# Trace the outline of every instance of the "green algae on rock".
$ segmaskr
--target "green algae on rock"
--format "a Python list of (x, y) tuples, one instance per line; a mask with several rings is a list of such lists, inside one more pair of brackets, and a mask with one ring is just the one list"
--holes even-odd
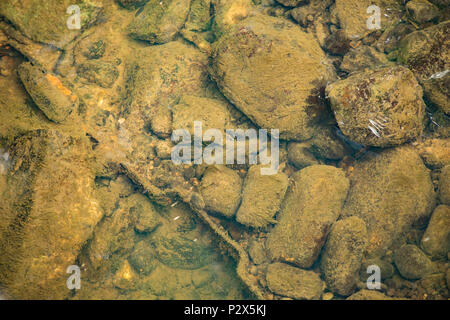
[(224, 216), (230, 218), (234, 216), (241, 201), (242, 180), (236, 171), (220, 165), (216, 165), (212, 166), (209, 166), (204, 173), (201, 182), (200, 192), (205, 203), (205, 209), (211, 212), (222, 214)]
[(318, 44), (314, 37), (302, 31), (294, 24), (281, 18), (267, 17), (257, 15), (243, 20), (230, 31), (222, 36), (215, 44), (212, 58), (211, 75), (218, 84), (223, 94), (239, 109), (253, 121), (264, 129), (280, 129), (280, 138), (289, 139), (304, 140), (310, 138), (314, 132), (316, 123), (326, 115), (325, 106), (318, 101), (317, 96), (328, 81), (334, 79), (334, 71), (326, 56)]
[(294, 173), (293, 182), (290, 186), (282, 205), (276, 226), (269, 232), (266, 244), (271, 260), (290, 262), (303, 268), (310, 268), (316, 260), (324, 243), (332, 225), (339, 218), (349, 187), (349, 182), (342, 170), (331, 166), (319, 165), (313, 165)]
[(35, 41), (53, 45), (59, 48), (63, 48), (77, 36), (80, 34), (80, 30), (72, 30), (68, 28), (67, 24), (74, 11), (69, 14), (68, 9), (71, 5), (77, 5), (80, 10), (80, 25), (83, 30), (95, 21), (102, 7), (102, 1), (94, 0), (48, 0), (44, 1), (38, 0), (9, 0), (0, 2), (0, 15), (4, 17), (15, 25), (23, 34)]
[(416, 246), (407, 244), (398, 249), (394, 253), (394, 261), (400, 273), (404, 278), (414, 280), (422, 278), (422, 277), (435, 271), (433, 264), (429, 258)]
[(450, 207), (445, 205), (439, 205), (434, 211), (432, 215), (427, 228), (422, 238), (421, 242), (421, 246), (423, 250), (433, 258), (437, 259), (441, 258), (445, 258), (450, 250)]
[(154, 44), (159, 44), (166, 43), (174, 39), (185, 23), (190, 9), (190, 0), (167, 0), (163, 1), (157, 0), (149, 0), (140, 13), (135, 18), (128, 28), (130, 36), (135, 39), (148, 41)]
[(277, 263), (270, 264), (267, 269), (266, 277), (268, 288), (273, 292), (279, 295), (296, 299), (305, 300), (319, 300), (325, 286), (319, 275), (312, 271), (304, 270), (288, 265), (288, 264), (276, 262)]
[(274, 222), (274, 215), (278, 212), (288, 186), (288, 179), (287, 175), (281, 172), (273, 175), (261, 175), (261, 169), (265, 165), (255, 165), (250, 167), (242, 189), (242, 202), (236, 215), (236, 221), (247, 226), (257, 228), (265, 227), (270, 223)]
[(336, 222), (331, 229), (321, 260), (321, 269), (324, 275), (325, 280), (327, 284), (327, 288), (336, 293), (343, 296), (348, 296), (353, 292), (356, 285), (357, 277), (357, 273), (360, 268), (362, 259), (367, 245), (367, 233), (365, 223), (362, 219), (355, 217), (351, 217)]
[(397, 147), (399, 148), (385, 150), (375, 154), (368, 154), (355, 165), (350, 177), (351, 187), (342, 212), (344, 217), (357, 216), (365, 221), (368, 234), (368, 242), (367, 253), (369, 257), (380, 256), (394, 244), (398, 243), (415, 226), (422, 224), (428, 219), (435, 204), (435, 194), (429, 171), (424, 165), (418, 154), (411, 147)]
[(63, 122), (72, 112), (76, 112), (79, 104), (79, 99), (71, 90), (64, 85), (61, 79), (50, 73), (45, 72), (45, 71), (37, 66), (34, 66), (30, 63), (24, 63), (19, 66), (18, 72), (19, 76), (27, 91), (40, 110), (51, 120), (55, 122)]
[(412, 72), (406, 68), (399, 66), (394, 66), (361, 72), (327, 86), (326, 91), (328, 96), (338, 124), (345, 136), (358, 143), (369, 146), (385, 147), (399, 145), (411, 140), (420, 136), (424, 129), (425, 105), (422, 99), (423, 92)]

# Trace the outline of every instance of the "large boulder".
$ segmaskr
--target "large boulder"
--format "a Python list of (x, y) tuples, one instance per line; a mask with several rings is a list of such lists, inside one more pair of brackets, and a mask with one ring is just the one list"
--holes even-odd
[(12, 169), (7, 174), (7, 189), (1, 191), (2, 203), (0, 210), (2, 218), (0, 225), (0, 246), (2, 250), (0, 257), (0, 282), (7, 288), (9, 295), (19, 299), (66, 299), (71, 292), (66, 285), (68, 267), (77, 264), (77, 258), (86, 241), (91, 238), (95, 227), (102, 218), (104, 213), (99, 204), (94, 183), (95, 175), (93, 159), (89, 155), (91, 144), (85, 134), (77, 134), (69, 135), (56, 130), (37, 130), (24, 135), (16, 139), (10, 150), (13, 163)]
[(420, 136), (424, 129), (425, 105), (422, 99), (423, 92), (412, 72), (406, 68), (399, 66), (372, 70), (355, 74), (343, 80), (338, 81), (328, 86), (326, 91), (339, 126), (343, 133), (352, 140), (364, 145), (382, 147), (398, 145)]
[(412, 149), (407, 147), (386, 150), (378, 153), (370, 153), (355, 165), (350, 178), (351, 186), (348, 197), (343, 210), (343, 216), (357, 216), (363, 219), (366, 223), (368, 235), (368, 245), (367, 252), (369, 256), (380, 256), (394, 244), (400, 242), (413, 226), (417, 226), (426, 223), (435, 205), (435, 194), (429, 171), (424, 165), (418, 154)]
[(315, 125), (326, 113), (326, 108), (319, 100), (317, 96), (328, 81), (334, 79), (334, 71), (332, 65), (328, 63), (327, 58), (313, 36), (302, 31), (295, 24), (279, 18), (256, 15), (240, 22), (229, 32), (223, 35), (215, 45), (212, 58), (211, 75), (218, 84), (222, 92), (230, 101), (253, 121), (261, 127), (267, 129), (279, 129), (281, 138), (302, 140), (310, 138), (314, 131)]
[(269, 233), (266, 244), (270, 257), (274, 260), (285, 261), (299, 266), (303, 268), (309, 268), (316, 260), (327, 237), (332, 225), (339, 218), (349, 187), (349, 182), (342, 170), (331, 166), (319, 165), (313, 165), (299, 171), (294, 174), (292, 183), (287, 193), (280, 212), (277, 225)]

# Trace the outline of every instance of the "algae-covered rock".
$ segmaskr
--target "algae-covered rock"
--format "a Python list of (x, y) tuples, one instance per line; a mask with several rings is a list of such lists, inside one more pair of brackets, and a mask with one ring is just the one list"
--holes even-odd
[(333, 223), (338, 219), (349, 188), (349, 182), (342, 170), (334, 167), (321, 165), (314, 165), (298, 171), (294, 174), (292, 183), (282, 204), (277, 225), (269, 233), (266, 244), (271, 259), (293, 263), (303, 268), (310, 268), (317, 258)]
[(432, 215), (427, 228), (422, 238), (421, 242), (421, 246), (423, 250), (433, 258), (445, 258), (450, 250), (450, 207), (445, 205), (439, 205), (434, 211)]
[(101, 220), (103, 213), (96, 197), (94, 180), (95, 176), (94, 165), (89, 155), (92, 148), (86, 135), (69, 135), (57, 130), (39, 130), (31, 132), (16, 139), (10, 150), (13, 161), (13, 166), (7, 177), (8, 189), (2, 192), (2, 205), (0, 209), (2, 220), (0, 224), (0, 246), (2, 250), (0, 257), (0, 281), (16, 299), (62, 299), (67, 297), (70, 292), (65, 284), (68, 276), (66, 270), (70, 265), (74, 265), (79, 254), (86, 241), (91, 238), (96, 224)]
[(226, 217), (233, 217), (241, 201), (241, 196), (242, 180), (237, 172), (224, 166), (217, 165), (207, 167), (201, 182), (200, 192), (203, 198), (206, 210), (222, 214)]
[(210, 129), (217, 129), (224, 132), (230, 127), (231, 115), (226, 104), (219, 100), (217, 100), (192, 96), (183, 96), (178, 104), (172, 108), (173, 120), (172, 126), (173, 130), (180, 129), (187, 129), (193, 136), (194, 132), (194, 122), (198, 121), (202, 122), (202, 130), (204, 132)]
[(130, 9), (134, 9), (143, 6), (149, 0), (117, 0), (118, 3), (125, 8)]
[(426, 98), (447, 114), (450, 114), (450, 70), (445, 70), (445, 71), (435, 74), (429, 78), (422, 81), (422, 85), (424, 90), (424, 94)]
[(263, 243), (257, 240), (252, 240), (249, 244), (248, 251), (249, 255), (252, 260), (254, 264), (259, 265), (267, 262), (268, 259), (266, 251), (264, 247)]
[(371, 69), (382, 66), (390, 64), (390, 63), (385, 54), (378, 51), (374, 48), (370, 46), (362, 45), (356, 48), (352, 49), (345, 55), (341, 64), (340, 69), (346, 72), (351, 73), (363, 70), (367, 68)]
[(273, 292), (279, 295), (301, 300), (316, 300), (320, 299), (322, 293), (325, 285), (318, 275), (312, 271), (303, 270), (283, 263), (273, 263), (268, 266), (266, 277), (268, 288)]
[(346, 300), (391, 300), (393, 299), (380, 292), (375, 290), (371, 290), (363, 289), (365, 290), (361, 290), (347, 298)]
[[(80, 30), (71, 28), (77, 24), (73, 24), (74, 15), (79, 14), (81, 29), (85, 29), (95, 21), (103, 5), (101, 0), (49, 0), (45, 1), (35, 0), (9, 0), (0, 2), (0, 16), (4, 17), (20, 30), (23, 34), (35, 41), (50, 44), (60, 48), (65, 46), (80, 34)], [(78, 8), (70, 8), (75, 4)], [(70, 24), (71, 29), (67, 28)]]
[(426, 275), (431, 273), (435, 270), (432, 262), (417, 246), (408, 244), (401, 247), (394, 252), (394, 261), (400, 273), (403, 277), (407, 279), (414, 280), (419, 279)]
[(77, 66), (77, 74), (82, 78), (86, 80), (91, 83), (94, 83), (103, 88), (111, 88), (114, 84), (119, 76), (119, 72), (115, 64), (109, 62), (97, 61), (90, 61), (81, 64)]
[(288, 179), (287, 175), (281, 172), (273, 175), (265, 175), (261, 174), (262, 165), (253, 165), (249, 170), (242, 189), (242, 202), (236, 215), (236, 220), (244, 225), (252, 227), (264, 227), (274, 221), (274, 215), (278, 212), (288, 186)]
[(344, 31), (348, 39), (353, 40), (357, 40), (363, 38), (368, 33), (369, 33), (375, 30), (368, 28), (368, 24), (372, 26), (372, 19), (369, 19), (377, 12), (372, 10), (368, 10), (370, 6), (376, 5), (380, 10), (380, 26), (379, 24), (380, 29), (385, 29), (389, 26), (397, 23), (402, 15), (403, 9), (399, 1), (393, 0), (336, 0), (333, 14), (337, 17), (340, 26)]
[(237, 24), (242, 20), (254, 14), (255, 7), (252, 0), (213, 0), (214, 17), (212, 27), (214, 33), (216, 38), (220, 38), (224, 34), (228, 32)]
[(210, 16), (211, 8), (211, 0), (191, 0), (191, 4), (189, 14), (185, 26), (186, 29), (192, 31), (199, 31), (197, 32), (206, 31), (210, 27), (211, 19), (211, 14)]
[(199, 244), (192, 240), (181, 236), (175, 237), (167, 237), (159, 236), (151, 240), (154, 247), (157, 259), (162, 263), (172, 268), (189, 270), (198, 269), (213, 262), (213, 255), (210, 249)]
[(383, 147), (399, 145), (420, 136), (424, 128), (425, 104), (422, 99), (423, 92), (412, 72), (406, 68), (400, 66), (396, 67), (388, 67), (355, 74), (344, 80), (337, 81), (326, 88), (327, 93), (338, 124), (344, 135), (361, 144), (371, 146)]
[(426, 0), (410, 0), (406, 5), (406, 10), (413, 20), (420, 24), (436, 19), (439, 15), (439, 9), (434, 5)]
[(450, 163), (450, 138), (443, 139), (429, 138), (421, 141), (415, 145), (417, 151), (422, 158), (427, 167), (435, 169), (442, 168)]
[(325, 106), (318, 101), (317, 95), (329, 80), (333, 79), (334, 75), (333, 69), (314, 37), (300, 30), (295, 24), (280, 18), (257, 15), (243, 20), (216, 42), (212, 59), (211, 75), (218, 84), (222, 92), (232, 103), (252, 120), (261, 127), (267, 129), (271, 128), (280, 130), (280, 137), (290, 139), (308, 139), (313, 135), (315, 124), (325, 115)]
[(163, 1), (157, 0), (149, 0), (140, 13), (135, 18), (128, 28), (129, 33), (132, 38), (140, 40), (145, 40), (155, 44), (159, 44), (166, 43), (174, 39), (174, 38), (183, 26), (186, 21), (190, 6), (190, 0), (167, 0)]
[(150, 200), (140, 193), (136, 193), (127, 198), (127, 201), (130, 208), (129, 213), (136, 218), (135, 228), (138, 232), (145, 233), (149, 233), (155, 230), (161, 223), (160, 219), (156, 210)]
[(278, 0), (276, 1), (286, 6), (289, 6), (294, 7), (306, 1), (304, 0)]
[(398, 59), (401, 63), (406, 64), (415, 74), (419, 80), (424, 80), (440, 72), (450, 69), (450, 40), (449, 42), (448, 37), (450, 26), (450, 21), (447, 21), (409, 34), (400, 43)]
[(150, 274), (155, 268), (157, 264), (157, 261), (155, 256), (155, 252), (151, 245), (146, 241), (139, 241), (133, 249), (133, 250), (128, 259), (129, 262), (136, 272), (141, 274), (146, 275)]
[(365, 283), (366, 283), (369, 277), (373, 275), (373, 270), (369, 268), (369, 274), (367, 269), (371, 266), (375, 266), (379, 267), (381, 280), (385, 280), (390, 278), (393, 276), (394, 272), (394, 266), (389, 262), (385, 260), (378, 258), (371, 258), (363, 260), (363, 261), (361, 265), (360, 274), (360, 280)]
[(411, 229), (415, 225), (425, 223), (434, 207), (435, 201), (435, 194), (429, 171), (424, 165), (418, 154), (412, 149), (408, 147), (403, 147), (383, 151), (376, 154), (367, 154), (360, 162), (356, 163), (350, 177), (351, 186), (343, 211), (343, 216), (357, 216), (363, 219), (366, 223), (368, 235), (368, 245), (367, 252), (369, 256), (380, 256), (393, 244), (402, 239)]
[(127, 260), (123, 260), (122, 264), (113, 277), (113, 284), (118, 288), (125, 290), (130, 290), (134, 288), (136, 284), (135, 283), (138, 279), (137, 275), (132, 268)]
[(446, 165), (445, 167), (441, 169), (441, 172), (439, 178), (439, 198), (442, 203), (448, 205), (450, 205), (450, 182), (449, 184), (450, 178), (450, 165)]
[(321, 260), (321, 267), (328, 289), (340, 295), (347, 296), (351, 294), (355, 288), (361, 263), (367, 244), (367, 233), (365, 223), (362, 219), (355, 217), (351, 217), (339, 221), (334, 224), (330, 232)]
[(29, 63), (24, 63), (19, 66), (18, 72), (19, 76), (27, 91), (40, 110), (51, 120), (55, 122), (63, 122), (73, 112), (77, 110), (79, 103), (78, 97), (63, 83), (61, 79), (54, 75), (46, 72), (40, 68)]
[(318, 165), (319, 162), (312, 153), (310, 149), (311, 145), (307, 142), (290, 142), (288, 145), (288, 161), (298, 169), (301, 169), (308, 166), (314, 165)]

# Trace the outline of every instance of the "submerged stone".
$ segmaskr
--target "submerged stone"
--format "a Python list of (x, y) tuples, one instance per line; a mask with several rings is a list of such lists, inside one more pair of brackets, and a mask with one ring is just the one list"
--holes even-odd
[(70, 114), (75, 111), (76, 113), (79, 103), (79, 99), (57, 76), (46, 72), (42, 69), (29, 63), (24, 63), (19, 66), (18, 72), (19, 76), (27, 91), (40, 110), (51, 120), (58, 123), (65, 121)]
[(439, 205), (434, 211), (432, 215), (427, 228), (422, 238), (421, 242), (421, 246), (423, 250), (433, 258), (445, 258), (450, 250), (450, 207), (445, 205)]
[(174, 39), (174, 38), (181, 29), (186, 21), (190, 6), (190, 0), (167, 0), (163, 1), (157, 0), (149, 0), (140, 13), (135, 18), (128, 28), (130, 36), (135, 39), (148, 41), (155, 44), (159, 44), (166, 43)]
[(236, 220), (240, 223), (252, 227), (266, 227), (269, 223), (274, 222), (274, 215), (278, 212), (288, 186), (288, 179), (287, 175), (283, 173), (279, 173), (272, 175), (261, 175), (261, 165), (256, 165), (250, 167), (242, 189), (242, 202), (236, 215)]
[(406, 68), (399, 66), (377, 69), (358, 73), (327, 86), (326, 91), (329, 97), (331, 106), (335, 114), (337, 122), (344, 135), (356, 142), (368, 146), (387, 147), (401, 144), (420, 136), (424, 129), (425, 105), (422, 99), (423, 92), (412, 72)]
[(280, 129), (280, 138), (303, 140), (310, 138), (314, 131), (316, 123), (326, 115), (326, 107), (318, 101), (317, 95), (328, 81), (334, 78), (334, 71), (322, 50), (313, 36), (304, 32), (291, 22), (278, 18), (257, 15), (243, 20), (216, 42), (212, 59), (211, 75), (218, 84), (223, 94), (239, 109), (263, 129)]
[(331, 166), (319, 165), (314, 165), (299, 171), (294, 174), (292, 183), (283, 202), (277, 224), (269, 233), (266, 244), (270, 256), (273, 260), (290, 262), (303, 268), (310, 268), (317, 258), (333, 223), (338, 219), (349, 188), (349, 182), (342, 170)]
[(266, 278), (269, 289), (273, 292), (279, 295), (302, 300), (316, 300), (320, 299), (324, 288), (324, 284), (319, 275), (311, 271), (304, 270), (282, 263), (277, 262), (269, 265), (267, 271)]
[(338, 221), (334, 224), (330, 232), (321, 260), (321, 267), (328, 289), (340, 295), (347, 296), (351, 294), (355, 287), (362, 260), (367, 244), (367, 233), (365, 224), (362, 219), (355, 217), (352, 217)]
[(119, 72), (115, 64), (109, 62), (97, 61), (88, 61), (77, 66), (77, 74), (82, 78), (103, 88), (111, 88), (119, 77)]
[(205, 203), (206, 210), (217, 213), (219, 213), (226, 217), (233, 217), (241, 201), (242, 180), (237, 172), (224, 166), (216, 165), (214, 166), (209, 166), (204, 173), (201, 183), (200, 192)]
[(366, 223), (368, 235), (368, 245), (367, 250), (368, 256), (372, 257), (381, 255), (394, 244), (400, 242), (413, 227), (424, 223), (428, 219), (435, 204), (435, 194), (429, 171), (424, 165), (418, 154), (409, 147), (402, 147), (383, 151), (376, 154), (369, 154), (355, 165), (350, 177), (351, 187), (343, 211), (343, 217), (357, 216), (363, 219)]
[(433, 264), (429, 258), (415, 245), (405, 245), (395, 251), (394, 256), (394, 261), (400, 273), (404, 278), (412, 280), (420, 279), (424, 276), (433, 272), (434, 268)]

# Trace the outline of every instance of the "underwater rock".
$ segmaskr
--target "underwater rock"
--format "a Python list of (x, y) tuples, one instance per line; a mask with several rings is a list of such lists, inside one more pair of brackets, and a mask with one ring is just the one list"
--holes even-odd
[(430, 21), (435, 20), (439, 15), (439, 9), (434, 5), (426, 0), (410, 0), (406, 5), (406, 10), (410, 17), (416, 22), (420, 24)]
[(332, 65), (328, 63), (327, 58), (313, 36), (302, 31), (295, 24), (280, 18), (257, 15), (242, 21), (215, 43), (210, 72), (224, 95), (239, 109), (263, 129), (280, 129), (280, 138), (287, 139), (304, 140), (310, 138), (314, 132), (316, 123), (326, 114), (326, 107), (318, 100), (317, 95), (325, 85), (327, 81), (334, 79), (334, 71)]
[(332, 224), (338, 219), (349, 188), (349, 182), (342, 170), (331, 166), (319, 165), (312, 165), (293, 174), (293, 181), (286, 195), (279, 214), (278, 223), (269, 233), (266, 244), (270, 256), (273, 260), (290, 262), (303, 268), (309, 268), (315, 262), (326, 239)]
[(400, 42), (398, 58), (399, 62), (407, 65), (409, 69), (413, 71), (419, 81), (425, 80), (434, 75), (450, 69), (450, 41), (448, 41), (448, 35), (450, 31), (450, 21), (447, 21), (409, 34)]
[(372, 70), (355, 74), (343, 80), (338, 81), (328, 86), (326, 90), (328, 96), (338, 124), (344, 135), (354, 141), (367, 146), (385, 147), (399, 145), (420, 136), (424, 129), (425, 105), (422, 99), (423, 92), (412, 72), (400, 66)]
[(433, 264), (429, 258), (415, 245), (407, 244), (398, 249), (394, 253), (394, 261), (396, 265), (398, 270), (403, 277), (410, 280), (414, 280), (419, 279), (428, 274), (432, 273), (434, 270)]
[(389, 297), (378, 291), (374, 290), (363, 289), (352, 295), (345, 300), (393, 300), (393, 299)]
[(450, 207), (445, 205), (439, 205), (434, 211), (432, 215), (427, 228), (422, 238), (421, 242), (421, 246), (424, 251), (433, 258), (439, 259), (440, 258), (445, 258), (450, 250)]
[(49, 0), (45, 1), (35, 0), (10, 0), (10, 1), (0, 1), (0, 16), (3, 16), (25, 35), (35, 41), (52, 45), (59, 48), (63, 48), (80, 34), (80, 30), (68, 28), (68, 24), (72, 25), (71, 17), (77, 12), (73, 10), (68, 12), (69, 7), (76, 4), (80, 10), (80, 24), (81, 30), (88, 28), (90, 24), (94, 23), (103, 6), (102, 1), (96, 0), (80, 0), (75, 2), (71, 0)]
[(202, 121), (202, 130), (205, 132), (210, 129), (217, 129), (225, 133), (225, 130), (230, 128), (231, 119), (231, 115), (226, 104), (219, 100), (186, 95), (182, 97), (179, 103), (172, 108), (173, 120), (172, 126), (173, 130), (182, 129), (186, 129), (194, 136), (194, 121)]
[(363, 283), (367, 283), (368, 278), (373, 274), (373, 271), (367, 272), (369, 267), (372, 266), (376, 266), (380, 268), (380, 274), (381, 280), (385, 280), (391, 278), (394, 274), (394, 266), (390, 262), (383, 260), (379, 258), (370, 258), (362, 261), (360, 272), (360, 279)]
[(405, 36), (417, 30), (412, 24), (408, 23), (399, 23), (394, 25), (387, 28), (379, 38), (375, 46), (377, 48), (382, 52), (389, 53), (394, 51), (398, 49), (398, 45)]
[(67, 275), (66, 271), (69, 266), (76, 264), (76, 260), (86, 241), (91, 238), (95, 227), (104, 214), (99, 205), (96, 197), (94, 180), (95, 176), (93, 159), (89, 155), (92, 149), (88, 138), (84, 135), (71, 135), (55, 130), (37, 130), (18, 137), (11, 147), (12, 170), (8, 172), (7, 181), (8, 189), (2, 191), (2, 198), (0, 230), (0, 246), (2, 250), (0, 257), (0, 281), (16, 299), (65, 299), (70, 292), (66, 285)]
[(450, 138), (444, 139), (428, 138), (430, 139), (425, 139), (414, 145), (416, 147), (417, 151), (422, 158), (426, 166), (434, 169), (441, 168), (450, 163)]
[(149, 274), (155, 269), (157, 262), (155, 255), (155, 252), (151, 245), (145, 241), (139, 241), (135, 246), (133, 250), (128, 259), (130, 264), (134, 269), (137, 273), (145, 275)]
[(308, 166), (314, 165), (318, 165), (319, 161), (315, 157), (310, 150), (311, 145), (307, 142), (289, 142), (288, 147), (288, 159), (290, 163), (298, 169), (301, 169)]
[(160, 262), (169, 267), (177, 269), (193, 270), (201, 268), (213, 262), (213, 254), (210, 249), (201, 245), (190, 239), (180, 236), (168, 238), (163, 236), (159, 236), (152, 240), (154, 249), (156, 253), (156, 257)]
[(329, 35), (326, 39), (324, 45), (325, 49), (332, 54), (337, 55), (343, 56), (344, 55), (348, 52), (351, 47), (350, 46), (350, 40), (347, 38), (344, 30), (336, 30), (336, 31)]
[(294, 20), (298, 22), (301, 26), (305, 27), (309, 24), (315, 20), (317, 20), (317, 16), (323, 14), (327, 12), (327, 8), (332, 4), (333, 0), (308, 0), (308, 4), (297, 7), (291, 10), (290, 14)]
[(119, 72), (117, 68), (113, 63), (100, 61), (88, 61), (77, 66), (77, 74), (82, 78), (103, 88), (111, 88), (119, 77)]
[(264, 244), (259, 241), (254, 239), (255, 240), (250, 241), (249, 245), (248, 250), (249, 255), (254, 264), (259, 265), (268, 262), (268, 258), (265, 249), (263, 245)]
[(210, 11), (211, 9), (211, 0), (191, 0), (190, 10), (189, 13), (188, 18), (185, 25), (185, 29), (191, 31), (195, 31), (199, 32), (206, 31), (210, 27), (211, 21)]
[(307, 1), (303, 0), (277, 0), (277, 2), (278, 2), (285, 6), (295, 7), (300, 4)]
[[(140, 50), (139, 54), (128, 67), (127, 82), (130, 99), (130, 105), (127, 109), (128, 117), (132, 122), (134, 127), (143, 128), (148, 121), (156, 116), (158, 121), (152, 122), (152, 130), (156, 127), (165, 132), (167, 127), (171, 125), (170, 108), (177, 104), (183, 95), (204, 96), (207, 80), (206, 66), (208, 62), (207, 56), (203, 54), (191, 46), (177, 41), (173, 41), (163, 45), (150, 47)], [(164, 119), (163, 124), (155, 125)], [(159, 114), (158, 109), (166, 111)]]
[(214, 17), (212, 25), (212, 29), (215, 35), (216, 39), (220, 38), (224, 34), (230, 32), (231, 29), (242, 20), (246, 18), (255, 14), (255, 7), (252, 0), (216, 0), (212, 2), (214, 6)]
[(234, 216), (241, 201), (241, 196), (242, 180), (237, 172), (224, 166), (216, 165), (207, 167), (201, 182), (200, 191), (201, 194), (205, 203), (205, 209), (212, 212), (219, 213), (226, 217), (230, 218)]
[(236, 215), (236, 220), (240, 223), (250, 227), (259, 228), (265, 227), (270, 223), (274, 222), (274, 216), (279, 210), (289, 183), (287, 175), (281, 172), (273, 175), (261, 175), (261, 169), (265, 165), (252, 165), (248, 171), (242, 190), (242, 202)]
[(357, 216), (365, 221), (368, 234), (368, 244), (367, 253), (369, 257), (381, 256), (392, 245), (400, 241), (410, 231), (413, 226), (425, 223), (429, 217), (435, 205), (435, 194), (429, 171), (424, 165), (420, 157), (411, 147), (401, 147), (382, 151), (378, 153), (369, 153), (356, 164), (350, 176), (351, 187), (342, 212), (344, 217)]
[(448, 205), (450, 205), (450, 183), (449, 185), (450, 177), (450, 165), (446, 165), (445, 167), (441, 169), (441, 172), (439, 178), (439, 198), (442, 203)]
[(132, 268), (127, 260), (124, 260), (121, 266), (114, 275), (113, 278), (113, 284), (118, 288), (125, 290), (130, 290), (134, 288), (135, 288), (136, 284), (135, 283), (138, 279), (138, 277)]
[(337, 136), (335, 128), (330, 126), (325, 127), (319, 127), (320, 130), (317, 130), (312, 139), (308, 141), (309, 145), (310, 145), (309, 149), (315, 156), (323, 159), (334, 160), (339, 160), (345, 157), (351, 151), (348, 145), (346, 144)]
[(424, 90), (424, 94), (426, 98), (434, 104), (445, 113), (450, 116), (450, 70), (446, 70), (446, 71), (435, 74), (431, 77), (422, 81), (422, 85)]
[(148, 41), (153, 44), (161, 44), (166, 43), (174, 39), (185, 23), (190, 9), (190, 1), (186, 0), (167, 0), (163, 1), (157, 0), (149, 0), (140, 13), (134, 18), (133, 22), (129, 25), (128, 30), (130, 36), (135, 39)]
[(273, 292), (279, 295), (302, 300), (319, 300), (325, 286), (319, 275), (312, 271), (308, 271), (297, 268), (284, 263), (279, 262), (268, 265), (266, 277), (268, 288)]
[(129, 214), (136, 218), (135, 228), (138, 232), (145, 233), (150, 233), (156, 229), (161, 223), (160, 219), (153, 205), (148, 198), (143, 195), (139, 193), (136, 193), (127, 198), (129, 209)]
[(340, 67), (341, 70), (350, 73), (361, 71), (367, 68), (370, 69), (391, 64), (387, 58), (385, 54), (379, 52), (374, 48), (370, 46), (362, 45), (354, 49), (350, 49), (350, 50), (344, 57)]
[(327, 288), (336, 293), (343, 296), (348, 296), (354, 291), (363, 256), (367, 245), (367, 233), (365, 223), (362, 219), (355, 217), (351, 217), (336, 222), (331, 229), (321, 260), (321, 269), (327, 284)]
[(336, 16), (341, 27), (345, 33), (347, 39), (352, 40), (358, 40), (362, 38), (367, 34), (374, 31), (368, 28), (368, 19), (373, 13), (368, 13), (368, 8), (372, 5), (377, 5), (380, 9), (380, 28), (385, 29), (389, 26), (399, 22), (403, 12), (401, 4), (395, 0), (336, 0), (334, 9), (332, 15)]
[(118, 3), (125, 8), (130, 9), (135, 9), (142, 6), (149, 1), (147, 0), (117, 0)]
[(72, 112), (77, 110), (79, 103), (79, 99), (61, 80), (61, 79), (50, 73), (46, 72), (40, 68), (29, 63), (24, 63), (19, 66), (18, 71), (19, 76), (27, 91), (40, 110), (51, 120), (55, 122), (63, 122)]

